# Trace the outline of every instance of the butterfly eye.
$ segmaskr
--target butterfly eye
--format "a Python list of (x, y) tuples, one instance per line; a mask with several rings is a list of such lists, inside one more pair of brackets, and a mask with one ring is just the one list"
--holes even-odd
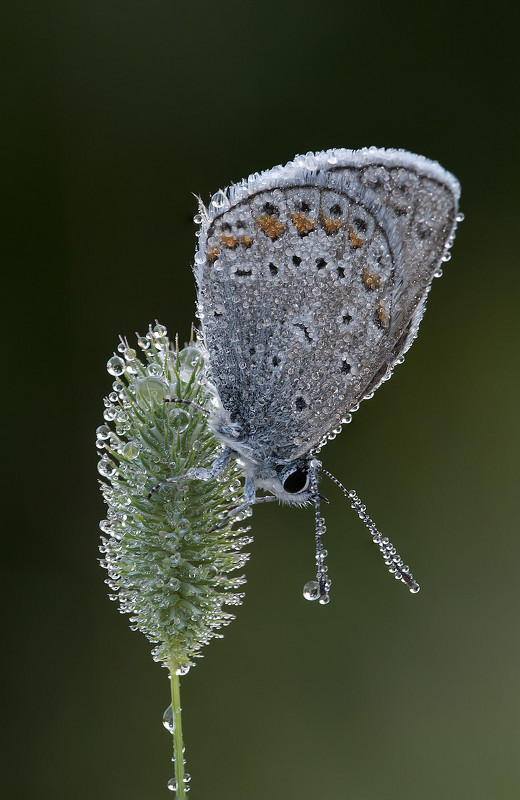
[(295, 494), (300, 492), (307, 488), (309, 480), (308, 472), (302, 469), (296, 469), (289, 474), (283, 481), (283, 487), (285, 491), (291, 494)]

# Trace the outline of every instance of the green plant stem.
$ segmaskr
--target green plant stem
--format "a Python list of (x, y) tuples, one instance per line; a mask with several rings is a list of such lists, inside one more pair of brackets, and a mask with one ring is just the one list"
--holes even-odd
[(182, 731), (182, 723), (180, 699), (180, 685), (179, 676), (176, 671), (178, 665), (171, 661), (169, 665), (170, 671), (171, 693), (172, 710), (173, 714), (173, 749), (175, 772), (175, 778), (177, 787), (175, 797), (179, 800), (186, 800), (186, 795), (184, 777), (184, 751)]

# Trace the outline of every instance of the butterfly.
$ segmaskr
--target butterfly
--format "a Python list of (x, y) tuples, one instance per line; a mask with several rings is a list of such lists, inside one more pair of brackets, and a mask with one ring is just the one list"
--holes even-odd
[[(349, 491), (321, 465), (316, 456), (327, 440), (334, 437), (363, 400), (371, 397), (380, 384), (388, 379), (416, 337), (433, 278), (441, 273), (441, 263), (448, 260), (458, 220), (459, 184), (455, 177), (431, 160), (405, 151), (372, 147), (359, 150), (337, 149), (297, 156), (287, 164), (251, 176), (215, 194), (207, 208), (200, 204), (198, 242), (194, 268), (197, 286), (197, 310), (201, 325), (201, 346), (208, 360), (215, 407), (209, 413), (209, 425), (226, 448), (209, 469), (194, 470), (191, 476), (201, 479), (219, 476), (231, 459), (236, 459), (244, 473), (244, 507), (273, 498), (292, 505), (315, 503), (317, 579), (306, 584), (304, 596), (326, 603), (330, 586), (321, 538), (325, 529), (318, 488), (319, 473), (327, 475), (342, 489), (379, 546), (391, 571), (414, 592), (420, 588), (392, 545), (380, 534), (355, 492)], [(270, 494), (257, 497), (257, 489)]]

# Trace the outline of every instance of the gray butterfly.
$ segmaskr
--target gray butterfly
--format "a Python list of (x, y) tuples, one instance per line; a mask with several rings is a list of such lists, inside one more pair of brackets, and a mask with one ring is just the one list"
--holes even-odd
[(319, 471), (329, 475), (341, 488), (378, 543), (392, 572), (415, 592), (419, 587), (389, 542), (381, 536), (355, 492), (348, 492), (315, 458), (321, 447), (392, 372), (415, 339), (432, 281), (448, 258), (456, 227), (460, 184), (434, 161), (400, 150), (369, 148), (356, 151), (341, 149), (294, 157), (293, 161), (249, 178), (213, 196), (208, 209), (201, 207), (199, 241), (195, 262), (202, 344), (207, 352), (217, 408), (210, 413), (210, 426), (227, 447), (209, 471), (199, 469), (193, 477), (217, 477), (231, 458), (238, 459), (245, 475), (244, 506), (267, 499), (255, 497), (257, 488), (284, 502), (299, 505), (313, 500), (316, 508), (317, 580), (307, 584), (305, 596), (327, 602), (329, 585), (320, 536), (324, 529), (317, 483)]

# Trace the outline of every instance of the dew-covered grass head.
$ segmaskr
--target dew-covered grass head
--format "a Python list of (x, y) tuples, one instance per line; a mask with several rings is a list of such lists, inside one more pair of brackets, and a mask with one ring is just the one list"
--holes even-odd
[[(194, 341), (182, 349), (170, 342), (165, 327), (158, 324), (138, 339), (139, 355), (123, 339), (106, 367), (113, 379), (112, 390), (105, 400), (104, 423), (97, 430), (97, 445), (101, 456), (98, 466), (103, 496), (108, 507), (106, 519), (101, 522), (103, 565), (107, 570), (112, 599), (118, 602), (120, 611), (130, 615), (131, 628), (141, 631), (154, 645), (153, 658), (183, 673), (193, 664), (205, 643), (222, 634), (218, 631), (234, 619), (227, 607), (240, 605), (243, 595), (238, 589), (245, 583), (244, 575), (231, 575), (243, 567), (248, 557), (241, 549), (252, 540), (244, 529), (232, 529), (233, 523), (248, 513), (247, 508), (238, 516), (232, 516), (241, 499), (240, 471), (232, 460), (218, 477), (203, 481), (188, 479), (189, 470), (210, 467), (224, 447), (208, 426), (207, 415), (193, 406), (164, 402), (171, 397), (203, 406), (210, 402), (204, 356)], [(160, 489), (150, 494), (150, 490), (159, 484)]]

